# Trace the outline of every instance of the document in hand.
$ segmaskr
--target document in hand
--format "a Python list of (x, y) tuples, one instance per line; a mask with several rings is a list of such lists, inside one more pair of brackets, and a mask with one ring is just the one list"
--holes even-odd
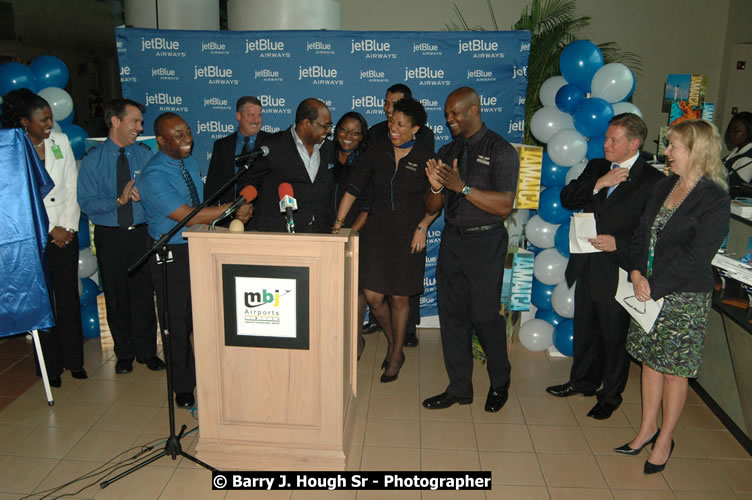
[(597, 237), (597, 232), (596, 225), (593, 213), (574, 213), (571, 218), (569, 237), (569, 241), (570, 253), (594, 253), (602, 251), (590, 244), (588, 240)]
[(635, 297), (633, 284), (628, 279), (628, 275), (626, 271), (620, 268), (619, 271), (619, 281), (615, 297), (616, 301), (638, 322), (645, 332), (649, 332), (652, 328), (660, 312), (663, 305), (664, 299), (662, 298), (657, 301), (651, 299), (645, 302), (640, 301)]

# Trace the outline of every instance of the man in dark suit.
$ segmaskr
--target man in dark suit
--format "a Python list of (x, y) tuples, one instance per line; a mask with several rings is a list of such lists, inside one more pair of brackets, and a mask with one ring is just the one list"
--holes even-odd
[(614, 299), (618, 281), (619, 268), (629, 270), (629, 250), (632, 234), (639, 221), (653, 186), (662, 176), (660, 172), (645, 162), (640, 156), (639, 151), (647, 135), (647, 126), (638, 115), (626, 113), (615, 116), (610, 122), (604, 145), (605, 159), (592, 159), (581, 175), (562, 189), (561, 196), (562, 205), (569, 209), (594, 213), (598, 236), (589, 242), (600, 252), (571, 255), (566, 271), (567, 284), (571, 287), (575, 282), (574, 353), (570, 379), (567, 383), (548, 387), (547, 392), (560, 398), (576, 394), (597, 395), (598, 402), (587, 415), (597, 419), (607, 419), (621, 403), (629, 369), (629, 360), (625, 345), (630, 316)]
[(259, 158), (253, 168), (238, 183), (239, 190), (248, 185), (253, 185), (259, 193), (251, 223), (252, 227), (260, 231), (283, 232), (287, 230), (285, 215), (279, 208), (278, 187), (283, 183), (291, 184), (298, 208), (294, 213), (295, 232), (330, 233), (334, 220), (333, 199), (335, 152), (334, 143), (327, 139), (332, 129), (331, 115), (327, 106), (318, 99), (308, 98), (301, 102), (296, 111), (296, 121), (294, 126), (274, 134), (264, 140), (270, 151), (268, 156)]
[[(262, 108), (260, 100), (253, 96), (243, 96), (236, 102), (236, 116), (238, 123), (237, 132), (215, 141), (205, 186), (205, 198), (212, 196), (236, 173), (235, 157), (246, 151), (251, 151), (267, 137), (272, 135), (262, 130)], [(239, 195), (239, 189), (229, 188), (216, 200), (216, 204), (232, 203)]]

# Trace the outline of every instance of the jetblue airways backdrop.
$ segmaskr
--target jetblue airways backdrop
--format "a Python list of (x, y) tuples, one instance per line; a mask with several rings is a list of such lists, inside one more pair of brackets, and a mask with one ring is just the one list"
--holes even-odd
[[(236, 131), (235, 102), (242, 95), (255, 95), (262, 101), (264, 130), (275, 132), (291, 126), (298, 103), (309, 96), (319, 98), (330, 107), (333, 122), (351, 109), (363, 113), (370, 126), (384, 119), (383, 104), (386, 88), (395, 83), (405, 83), (426, 108), (429, 125), (435, 133), (437, 148), (452, 140), (443, 115), (443, 104), (449, 92), (461, 86), (472, 86), (480, 94), (484, 122), (511, 142), (521, 142), (523, 125), (530, 37), (528, 31), (488, 32), (289, 31), (189, 31), (122, 28), (116, 31), (123, 95), (147, 105), (143, 133), (153, 134), (153, 120), (162, 112), (171, 111), (182, 115), (192, 128), (195, 142), (194, 155), (199, 162), (202, 175), (206, 176), (214, 140)], [(436, 315), (434, 269), (442, 222), (436, 221), (429, 235), (425, 293), (423, 299), (422, 316)]]

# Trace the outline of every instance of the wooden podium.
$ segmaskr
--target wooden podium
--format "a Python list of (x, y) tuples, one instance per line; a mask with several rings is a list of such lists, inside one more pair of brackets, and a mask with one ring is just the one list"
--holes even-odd
[(344, 229), (339, 235), (244, 232), (232, 234), (223, 228), (211, 232), (203, 224), (185, 231), (189, 247), (200, 431), (196, 457), (219, 469), (264, 470), (344, 470), (353, 426), (357, 377), (357, 312), (358, 236)]

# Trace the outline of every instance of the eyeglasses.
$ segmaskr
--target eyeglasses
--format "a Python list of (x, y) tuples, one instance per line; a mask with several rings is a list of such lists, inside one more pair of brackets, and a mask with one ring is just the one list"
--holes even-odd
[(340, 127), (338, 131), (344, 135), (348, 135), (356, 138), (361, 137), (362, 137), (363, 134), (361, 132), (347, 129), (343, 127)]
[(333, 123), (331, 122), (326, 123), (328, 124), (322, 124), (314, 120), (312, 120), (312, 123), (314, 123), (318, 125), (326, 130), (331, 130), (333, 126)]

